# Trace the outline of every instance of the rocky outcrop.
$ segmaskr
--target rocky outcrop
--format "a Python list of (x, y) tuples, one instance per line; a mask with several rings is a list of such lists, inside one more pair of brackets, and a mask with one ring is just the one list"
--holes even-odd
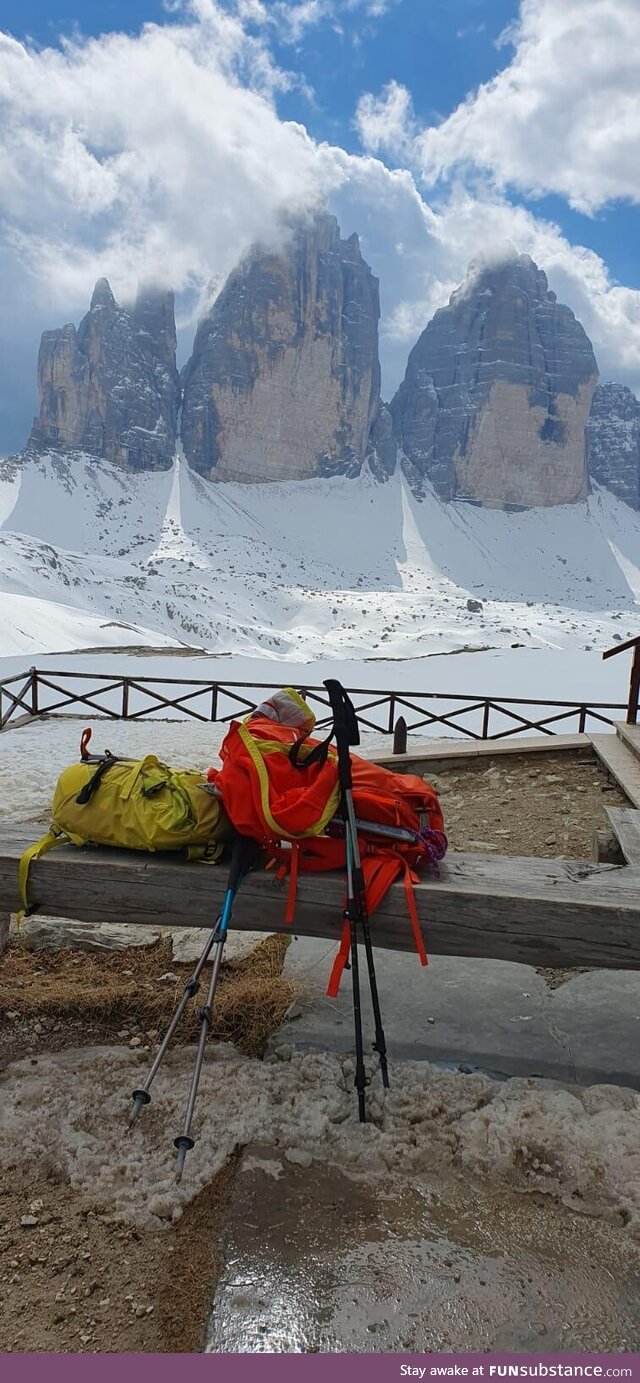
[(180, 392), (175, 360), (176, 344), (173, 294), (153, 289), (140, 292), (131, 310), (117, 305), (106, 278), (96, 283), (89, 311), (77, 330), (72, 324), (43, 334), (38, 359), (38, 386), (39, 412), (32, 429), (30, 444), (39, 448), (77, 449), (110, 461), (127, 470), (168, 470), (174, 458)]
[(390, 406), (406, 472), (414, 491), (421, 494), (428, 479), (442, 499), (464, 498), (486, 505), (504, 507), (547, 506), (577, 501), (588, 493), (585, 429), (598, 370), (588, 336), (569, 308), (558, 303), (548, 286), (546, 276), (527, 255), (512, 254), (497, 266), (480, 261), (470, 266), (467, 281), (453, 294), (447, 307), (437, 311), (410, 354), (406, 375)]
[(362, 257), (357, 234), (343, 241), (335, 217), (324, 215), (291, 231), (282, 251), (255, 248), (232, 274), (198, 329), (192, 355), (183, 374), (182, 442), (188, 462), (200, 474), (212, 480), (279, 481), (337, 474), (358, 475), (366, 456), (372, 427), (380, 416), (378, 343), (379, 283)]
[(398, 449), (393, 427), (393, 422), (389, 408), (381, 403), (370, 429), (366, 458), (367, 463), (374, 477), (380, 481), (387, 480), (395, 470), (397, 463), (397, 455)]
[(628, 387), (614, 382), (608, 382), (596, 387), (587, 427), (589, 473), (591, 477), (634, 508), (640, 510), (640, 401)]

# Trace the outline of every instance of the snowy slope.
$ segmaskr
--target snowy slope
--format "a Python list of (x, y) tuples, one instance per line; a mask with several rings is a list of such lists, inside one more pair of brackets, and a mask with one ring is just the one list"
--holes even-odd
[[(208, 484), (178, 461), (171, 473), (129, 475), (90, 458), (50, 456), (0, 468), (0, 655), (103, 646), (180, 643), (217, 652), (307, 661), (317, 659), (408, 658), (451, 649), (513, 646), (583, 649), (637, 632), (640, 597), (640, 516), (604, 490), (578, 505), (508, 514), (460, 503), (444, 505), (433, 496), (418, 504), (397, 476), (381, 485), (365, 473), (358, 482), (342, 478), (274, 485)], [(484, 601), (482, 614), (466, 611), (469, 595)]]

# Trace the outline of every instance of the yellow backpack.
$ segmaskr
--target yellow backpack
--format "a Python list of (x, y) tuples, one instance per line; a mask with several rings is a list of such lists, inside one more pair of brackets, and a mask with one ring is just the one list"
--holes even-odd
[(24, 907), (28, 912), (27, 888), (30, 863), (55, 846), (64, 844), (113, 846), (154, 852), (185, 849), (189, 857), (214, 861), (220, 857), (230, 833), (229, 823), (219, 797), (213, 796), (203, 776), (195, 771), (170, 769), (153, 755), (134, 761), (108, 755), (97, 763), (85, 761), (69, 766), (60, 775), (54, 792), (50, 828), (46, 835), (23, 854), (19, 866), (19, 884)]

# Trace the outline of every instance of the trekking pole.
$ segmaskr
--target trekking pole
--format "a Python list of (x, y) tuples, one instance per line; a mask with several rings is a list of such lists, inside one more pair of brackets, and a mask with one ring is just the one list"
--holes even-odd
[(200, 985), (200, 976), (205, 966), (216, 938), (221, 916), (219, 915), (193, 972), (185, 985), (183, 993), (171, 1019), (164, 1037), (143, 1084), (132, 1093), (133, 1105), (127, 1125), (132, 1127), (142, 1108), (151, 1102), (150, 1088), (165, 1055), (188, 1002), (198, 992)]
[(199, 1010), (200, 1032), (193, 1073), (181, 1133), (173, 1140), (177, 1153), (176, 1181), (180, 1183), (187, 1153), (195, 1144), (190, 1132), (203, 1062), (206, 1042), (212, 1021), (212, 1011), (226, 937), (236, 895), (241, 882), (250, 867), (258, 848), (255, 841), (247, 837), (236, 835), (233, 850), (228, 882), (221, 915), (210, 940), (216, 951), (205, 1004)]
[[(219, 934), (223, 913), (218, 916), (192, 974), (186, 983), (181, 997), (175, 1009), (161, 1044), (153, 1061), (143, 1085), (132, 1092), (133, 1105), (127, 1126), (132, 1127), (142, 1108), (151, 1102), (150, 1089), (182, 1016), (190, 999), (196, 995), (200, 987), (200, 977)], [(226, 903), (234, 874), (235, 850), (247, 838), (236, 837), (231, 863), (227, 893), (224, 898)], [(235, 887), (236, 892), (240, 881), (239, 877)]]
[[(356, 819), (353, 801), (350, 746), (359, 744), (359, 731), (354, 707), (340, 683), (335, 678), (324, 681), (333, 713), (338, 759), (338, 765), (345, 829), (345, 838), (347, 858), (348, 906), (349, 920), (354, 919), (351, 928), (352, 956), (357, 949), (357, 925), (361, 926), (365, 948), (375, 1028), (374, 1050), (379, 1054), (383, 1084), (386, 1089), (389, 1085), (386, 1043), (381, 1014), (364, 881), (361, 862)], [(362, 1097), (360, 1119), (364, 1119), (363, 1111), (364, 1097)], [(356, 1062), (356, 1080), (359, 1074)]]
[(350, 935), (352, 982), (356, 1061), (355, 1080), (358, 1103), (359, 1120), (362, 1124), (366, 1121), (365, 1090), (367, 1083), (364, 1060), (362, 1021), (360, 992), (358, 945), (356, 918), (353, 902), (353, 863), (350, 837), (347, 831), (345, 838), (345, 845), (347, 876), (347, 909), (344, 917), (349, 921)]

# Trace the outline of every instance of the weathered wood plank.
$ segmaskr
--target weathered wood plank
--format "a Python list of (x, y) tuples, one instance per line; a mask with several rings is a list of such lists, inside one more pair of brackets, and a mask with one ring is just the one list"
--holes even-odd
[(621, 866), (626, 863), (618, 840), (613, 830), (608, 827), (594, 830), (592, 845), (592, 859), (598, 864), (612, 864)]
[(8, 944), (10, 928), (10, 914), (6, 913), (4, 914), (0, 913), (0, 955), (5, 950)]
[[(427, 878), (416, 887), (417, 906), (427, 946), (433, 953), (501, 959), (548, 966), (584, 965), (605, 968), (640, 969), (640, 869), (597, 865), (580, 861), (523, 859), (452, 853), (443, 864), (440, 881)], [(64, 847), (33, 863), (30, 894), (45, 915), (75, 917), (80, 921), (209, 926), (221, 902), (226, 882), (226, 869), (187, 863), (166, 855), (146, 855), (123, 851)], [(300, 877), (294, 933), (339, 939), (345, 878), (326, 874)], [(257, 870), (243, 882), (234, 915), (234, 927), (268, 932), (288, 930), (283, 921), (286, 897), (271, 875)], [(391, 949), (412, 950), (413, 944), (402, 885), (392, 888), (371, 923), (375, 945)], [(17, 862), (23, 849), (35, 836), (15, 829), (12, 834), (4, 830), (0, 839), (0, 910), (18, 909)]]
[(450, 739), (433, 739), (431, 743), (412, 744), (410, 726), (407, 753), (399, 754), (376, 751), (371, 754), (364, 750), (364, 756), (373, 758), (375, 762), (395, 772), (428, 773), (437, 767), (454, 766), (471, 762), (478, 763), (524, 755), (554, 754), (563, 751), (582, 757), (593, 757), (594, 750), (589, 736), (585, 733), (562, 735), (517, 736), (512, 739), (473, 741)]
[(640, 868), (640, 811), (632, 808), (605, 808), (605, 812), (619, 844), (622, 853), (628, 865)]
[(608, 734), (602, 735), (590, 735), (591, 742), (599, 758), (607, 770), (618, 784), (635, 807), (640, 808), (640, 762), (634, 753), (622, 741), (620, 737)]
[(640, 725), (623, 722), (616, 722), (616, 734), (637, 758), (640, 758)]

